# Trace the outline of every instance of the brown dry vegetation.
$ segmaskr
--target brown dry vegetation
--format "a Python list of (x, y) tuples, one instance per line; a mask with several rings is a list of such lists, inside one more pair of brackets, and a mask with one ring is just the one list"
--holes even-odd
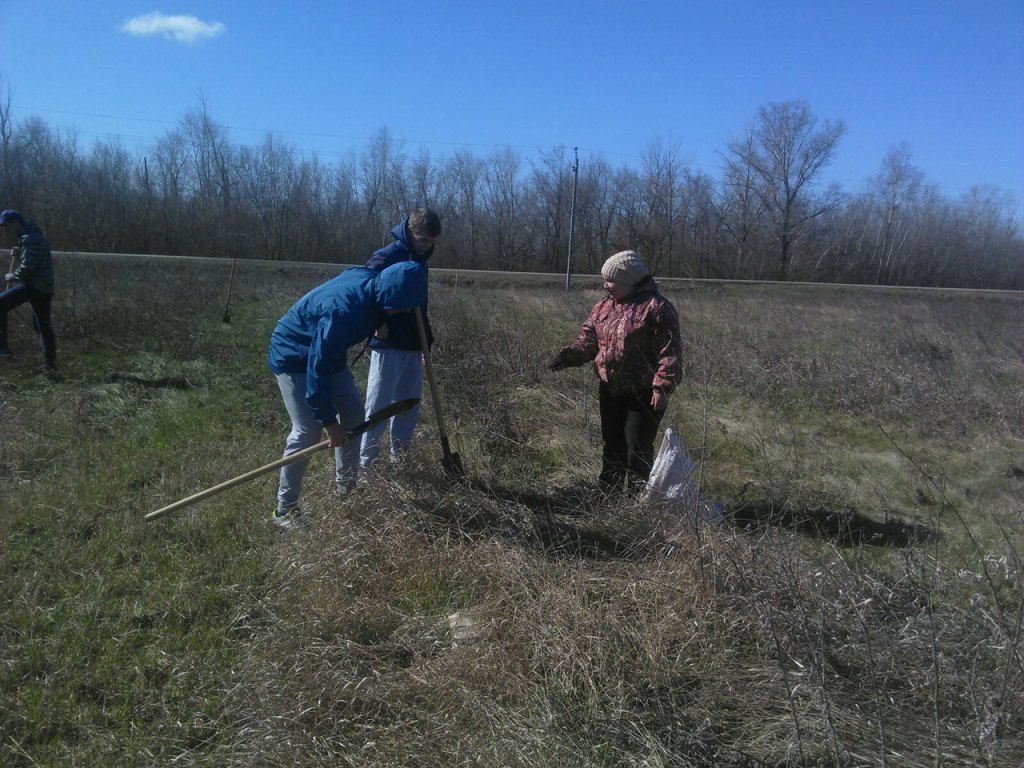
[[(404, 465), (386, 470), (342, 503), (332, 495), (327, 461), (313, 462), (304, 503), (309, 525), (289, 534), (270, 527), (273, 480), (258, 481), (157, 523), (142, 523), (143, 513), (276, 457), (286, 424), (261, 356), (271, 325), (293, 299), (326, 275), (261, 267), (238, 270), (231, 325), (222, 324), (227, 272), (221, 267), (68, 262), (58, 317), (64, 371), (59, 381), (32, 379), (24, 353), (0, 373), (4, 425), (23, 437), (0, 446), (0, 494), (14, 503), (4, 558), (1, 750), (9, 764), (134, 764), (426, 766), (1009, 766), (1024, 762), (1021, 551), (1024, 544), (1024, 298), (1018, 295), (886, 291), (800, 286), (683, 284), (666, 289), (683, 317), (687, 375), (666, 416), (698, 461), (702, 494), (725, 505), (731, 520), (723, 526), (695, 526), (683, 509), (604, 500), (595, 493), (599, 438), (594, 378), (586, 369), (548, 374), (543, 361), (573, 336), (597, 292), (434, 277), (430, 312), (440, 340), (434, 352), (450, 433), (468, 471), (462, 484), (443, 475), (431, 407), (425, 404), (420, 443)], [(119, 304), (111, 294), (119, 280), (130, 280), (134, 301)], [(89, 629), (88, 641), (59, 626), (61, 621)], [(69, 438), (93, 455), (72, 453)]]

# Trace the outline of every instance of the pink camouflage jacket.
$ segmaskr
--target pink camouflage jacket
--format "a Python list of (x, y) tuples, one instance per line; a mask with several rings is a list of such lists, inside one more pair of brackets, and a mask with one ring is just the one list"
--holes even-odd
[(680, 356), (681, 348), (678, 315), (674, 306), (659, 293), (653, 279), (648, 278), (632, 293), (619, 302), (608, 296), (595, 305), (574, 343), (561, 350), (558, 357), (564, 367), (580, 366), (593, 359), (598, 377), (605, 382), (613, 395), (641, 394), (655, 387), (669, 395), (681, 378)]

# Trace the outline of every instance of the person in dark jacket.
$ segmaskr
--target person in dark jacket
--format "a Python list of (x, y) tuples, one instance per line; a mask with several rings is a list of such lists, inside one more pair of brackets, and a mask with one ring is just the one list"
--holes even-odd
[(31, 219), (26, 219), (16, 210), (8, 209), (0, 212), (0, 226), (7, 241), (13, 241), (11, 271), (4, 274), (4, 289), (0, 294), (0, 358), (9, 358), (13, 356), (8, 347), (7, 312), (28, 301), (32, 309), (34, 325), (39, 336), (45, 361), (39, 371), (50, 372), (56, 370), (56, 344), (51, 317), (51, 305), (55, 287), (55, 279), (50, 248), (43, 232)]
[[(366, 416), (398, 400), (421, 397), (423, 377), (421, 345), (414, 313), (406, 313), (389, 318), (370, 341), (370, 355), (366, 397)], [(366, 267), (380, 271), (394, 264), (411, 260), (426, 266), (441, 232), (441, 222), (437, 213), (428, 208), (418, 208), (392, 229), (393, 243), (375, 252), (366, 263)], [(418, 419), (420, 410), (418, 404), (363, 434), (359, 462), (364, 469), (369, 469), (379, 457), (384, 430), (388, 428), (390, 457), (392, 461), (409, 448)], [(425, 301), (421, 310), (429, 346), (433, 341)]]
[(608, 295), (595, 305), (574, 343), (561, 349), (547, 367), (555, 371), (593, 361), (599, 380), (599, 399), (603, 449), (599, 485), (607, 492), (628, 491), (635, 494), (643, 489), (651, 471), (655, 438), (671, 392), (679, 382), (681, 345), (678, 316), (675, 307), (661, 295), (647, 267), (633, 250), (615, 253), (603, 265), (604, 288)]
[[(347, 348), (365, 340), (388, 318), (422, 305), (427, 298), (427, 269), (415, 261), (406, 261), (378, 272), (364, 267), (350, 268), (306, 294), (279, 320), (271, 336), (268, 354), (269, 369), (275, 374), (292, 426), (284, 451), (285, 456), (316, 444), (324, 430), (335, 453), (337, 491), (343, 496), (355, 488), (360, 443), (356, 440), (346, 441), (347, 432), (364, 420), (360, 395), (347, 361)], [(308, 463), (306, 458), (281, 468), (274, 522), (291, 528), (297, 521), (301, 485)]]

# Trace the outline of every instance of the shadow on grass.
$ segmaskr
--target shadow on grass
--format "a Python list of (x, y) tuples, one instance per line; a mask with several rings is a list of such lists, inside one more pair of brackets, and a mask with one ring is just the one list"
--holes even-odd
[(745, 530), (761, 530), (777, 528), (793, 531), (833, 542), (839, 546), (874, 546), (902, 548), (937, 538), (939, 534), (930, 528), (893, 518), (879, 522), (851, 508), (832, 509), (822, 506), (801, 506), (788, 501), (776, 502), (769, 500), (746, 500), (729, 506), (726, 515), (735, 525)]
[(468, 536), (498, 536), (540, 549), (552, 557), (563, 558), (644, 560), (658, 551), (654, 543), (662, 538), (649, 526), (637, 524), (630, 530), (631, 516), (621, 514), (622, 506), (633, 502), (620, 498), (614, 499), (586, 486), (557, 489), (547, 492), (517, 489), (470, 480), (459, 483), (459, 491), (429, 510), (429, 517)]
[[(475, 491), (495, 503), (488, 505), (473, 505), (472, 515), (458, 512), (460, 504), (448, 509), (448, 514), (437, 508), (433, 514), (459, 526), (464, 533), (502, 533), (540, 547), (552, 556), (597, 559), (615, 558), (643, 560), (656, 555), (663, 537), (652, 522), (630, 524), (631, 515), (622, 513), (625, 507), (645, 503), (622, 496), (610, 496), (599, 491), (596, 486), (579, 485), (545, 491), (521, 489), (469, 481), (465, 487)], [(788, 500), (781, 501), (740, 499), (725, 506), (725, 521), (745, 531), (785, 530), (828, 541), (842, 547), (866, 546), (904, 548), (937, 538), (939, 534), (929, 527), (893, 518), (880, 522), (850, 507), (831, 508), (824, 504), (801, 504)], [(517, 510), (522, 514), (510, 515), (509, 510)]]
[(184, 390), (192, 389), (196, 386), (183, 376), (161, 377), (147, 377), (126, 373), (114, 372), (106, 375), (105, 380), (110, 383), (123, 383), (134, 384), (145, 388), (156, 389), (162, 389), (167, 388), (171, 389)]

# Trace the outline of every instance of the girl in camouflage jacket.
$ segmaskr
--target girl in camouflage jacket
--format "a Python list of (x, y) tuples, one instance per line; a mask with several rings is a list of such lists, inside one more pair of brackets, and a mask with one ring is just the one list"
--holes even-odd
[(680, 379), (680, 336), (678, 316), (674, 306), (660, 294), (648, 269), (634, 251), (622, 251), (609, 258), (601, 268), (607, 296), (595, 305), (574, 343), (560, 350), (548, 367), (555, 371), (593, 361), (599, 380), (599, 397), (603, 446), (600, 485), (607, 492), (626, 490), (635, 493), (643, 489), (651, 470), (654, 441), (671, 392)]

